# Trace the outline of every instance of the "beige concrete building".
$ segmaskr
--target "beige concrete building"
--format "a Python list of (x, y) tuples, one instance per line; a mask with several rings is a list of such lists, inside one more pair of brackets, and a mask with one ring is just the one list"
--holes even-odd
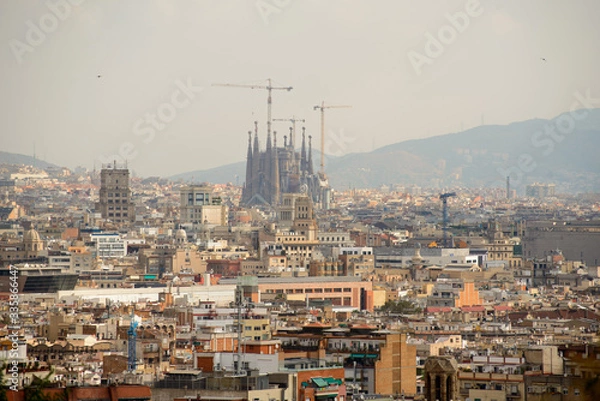
[(117, 224), (127, 224), (135, 221), (135, 207), (132, 201), (132, 194), (129, 185), (129, 170), (126, 168), (119, 168), (115, 162), (112, 166), (108, 165), (102, 168), (101, 173), (101, 187), (99, 193), (99, 199), (95, 207), (96, 211), (101, 213), (102, 218)]
[(0, 265), (4, 266), (10, 264), (21, 263), (34, 260), (48, 255), (45, 242), (41, 238), (38, 232), (34, 229), (31, 229), (24, 232), (22, 240), (12, 233), (4, 233), (0, 238)]
[[(286, 266), (281, 271), (288, 271), (295, 275), (307, 275), (309, 270), (309, 266), (312, 259), (314, 249), (319, 243), (317, 236), (317, 225), (314, 213), (312, 202), (307, 196), (300, 196), (297, 194), (284, 194), (283, 203), (291, 214), (293, 209), (293, 220), (290, 228), (283, 230), (276, 229), (273, 227), (261, 231), (259, 240), (261, 243), (262, 258), (266, 255), (284, 256)], [(286, 215), (286, 219), (290, 216)]]
[(180, 221), (183, 223), (189, 223), (204, 224), (220, 226), (227, 226), (227, 207), (222, 202), (221, 198), (214, 195), (211, 187), (205, 186), (188, 186), (181, 188), (180, 193), (181, 198), (180, 203)]

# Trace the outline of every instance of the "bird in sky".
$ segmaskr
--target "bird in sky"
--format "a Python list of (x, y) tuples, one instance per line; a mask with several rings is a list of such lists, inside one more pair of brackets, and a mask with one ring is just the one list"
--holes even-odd
[(542, 57), (541, 60), (545, 62), (548, 61), (546, 59)]
[(101, 78), (101, 75), (97, 75), (97, 78)]

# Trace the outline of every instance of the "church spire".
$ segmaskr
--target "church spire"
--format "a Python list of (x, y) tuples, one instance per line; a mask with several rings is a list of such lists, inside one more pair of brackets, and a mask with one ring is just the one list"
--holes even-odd
[(251, 177), (251, 185), (252, 190), (248, 195), (245, 202), (249, 202), (255, 194), (259, 193), (261, 185), (260, 178), (260, 166), (261, 154), (259, 149), (258, 130), (258, 123), (256, 120), (254, 123), (254, 135), (253, 152), (251, 170), (252, 170)]
[(252, 145), (252, 132), (248, 130), (248, 141), (247, 158), (246, 173), (246, 177), (245, 186), (243, 190), (243, 195), (244, 200), (249, 199), (252, 195), (252, 180), (253, 182), (252, 175), (253, 164), (252, 160), (253, 158)]
[(277, 144), (277, 132), (274, 130), (273, 135), (274, 141), (272, 150), (271, 181), (272, 188), (271, 193), (271, 205), (277, 205), (279, 201), (280, 186), (279, 181), (279, 160)]
[(248, 131), (248, 142), (247, 155), (247, 159), (250, 160), (252, 159), (252, 131)]
[(269, 130), (267, 133), (267, 141), (266, 145), (264, 166), (265, 170), (264, 173), (266, 180), (265, 191), (264, 198), (270, 203), (272, 203), (273, 190), (274, 186), (274, 182), (272, 181), (273, 173), (273, 159), (272, 144), (271, 133)]
[(258, 123), (256, 120), (254, 123), (255, 128), (254, 129), (254, 145), (253, 154), (257, 157), (259, 156), (259, 152), (258, 133)]

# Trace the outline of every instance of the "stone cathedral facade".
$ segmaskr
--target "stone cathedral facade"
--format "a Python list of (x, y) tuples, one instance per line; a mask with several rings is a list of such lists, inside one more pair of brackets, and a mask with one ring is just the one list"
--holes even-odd
[(292, 127), (288, 135), (283, 136), (283, 146), (278, 146), (277, 133), (273, 132), (273, 141), (270, 132), (267, 133), (266, 146), (265, 150), (260, 150), (257, 124), (255, 122), (254, 139), (250, 130), (248, 134), (248, 140), (246, 176), (241, 202), (244, 206), (263, 205), (269, 205), (276, 208), (280, 203), (283, 194), (290, 193), (305, 193), (311, 198), (313, 202), (322, 206), (328, 204), (330, 193), (329, 186), (325, 176), (314, 171), (312, 153), (312, 137), (308, 135), (308, 147), (304, 128), (302, 128), (301, 141), (301, 147), (299, 151), (295, 148), (296, 140)]

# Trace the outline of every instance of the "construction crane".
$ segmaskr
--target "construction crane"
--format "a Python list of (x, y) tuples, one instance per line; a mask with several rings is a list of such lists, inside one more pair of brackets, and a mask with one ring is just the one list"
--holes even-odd
[(444, 193), (439, 195), (440, 200), (442, 200), (443, 208), (443, 243), (445, 248), (449, 247), (447, 236), (448, 215), (447, 214), (447, 199), (451, 197), (455, 197), (457, 193), (453, 192), (448, 192), (450, 193)]
[(296, 126), (296, 122), (300, 122), (304, 123), (306, 119), (298, 119), (294, 116), (290, 117), (292, 118), (273, 119), (272, 121), (288, 121), (292, 123), (292, 134), (290, 138), (290, 141), (291, 147), (295, 149)]
[(290, 86), (272, 86), (272, 81), (269, 77), (267, 80), (267, 85), (240, 84), (214, 84), (211, 86), (218, 86), (233, 87), (253, 89), (264, 89), (268, 91), (267, 108), (267, 132), (270, 136), (271, 130), (271, 120), (272, 94), (272, 90), (282, 90), (291, 91), (293, 88)]
[(133, 372), (136, 370), (137, 366), (136, 348), (137, 336), (137, 329), (138, 323), (135, 319), (134, 307), (132, 308), (131, 317), (131, 321), (130, 326), (128, 330), (128, 371)]
[(321, 111), (321, 149), (320, 172), (323, 177), (325, 173), (324, 168), (324, 163), (325, 133), (325, 109), (336, 108), (348, 108), (353, 107), (348, 105), (325, 105), (325, 101), (322, 101), (321, 105), (317, 105), (312, 109)]

